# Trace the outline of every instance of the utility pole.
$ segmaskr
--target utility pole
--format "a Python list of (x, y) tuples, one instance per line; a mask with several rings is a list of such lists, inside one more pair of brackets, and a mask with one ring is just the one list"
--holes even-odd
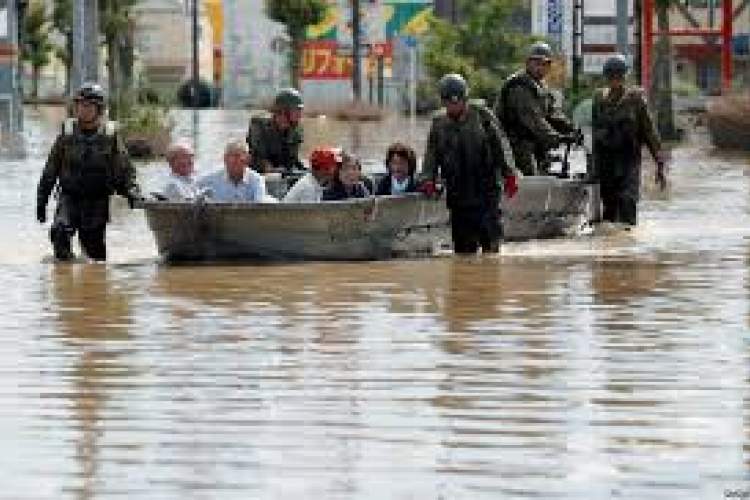
[(99, 35), (98, 0), (74, 0), (73, 9), (73, 50), (71, 84), (71, 93), (75, 92), (84, 82), (91, 81), (99, 82)]
[(192, 83), (192, 104), (193, 108), (197, 108), (200, 106), (199, 93), (199, 35), (198, 14), (199, 0), (193, 0), (192, 7)]
[(628, 32), (629, 22), (629, 0), (616, 0), (616, 17), (617, 21), (616, 36), (617, 52), (627, 57), (630, 53)]
[(580, 75), (582, 71), (582, 53), (583, 37), (584, 15), (584, 0), (573, 0), (573, 20), (572, 47), (572, 89), (574, 94), (578, 94), (580, 81)]
[(353, 59), (352, 82), (353, 97), (355, 102), (361, 101), (361, 23), (360, 0), (352, 0), (352, 55)]

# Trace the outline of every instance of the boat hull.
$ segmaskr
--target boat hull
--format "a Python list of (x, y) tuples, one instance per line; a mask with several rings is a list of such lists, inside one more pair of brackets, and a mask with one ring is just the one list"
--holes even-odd
[[(437, 248), (450, 244), (449, 214), (442, 199), (428, 199), (418, 193), (401, 197), (378, 197), (312, 204), (250, 204), (146, 202), (144, 206), (149, 226), (154, 234), (159, 254), (168, 261), (257, 259), (268, 260), (372, 260), (404, 255), (432, 254)], [(595, 186), (552, 178), (522, 179), (518, 196), (503, 203), (506, 239), (517, 240), (561, 236), (577, 232), (582, 226), (598, 218), (598, 193)]]

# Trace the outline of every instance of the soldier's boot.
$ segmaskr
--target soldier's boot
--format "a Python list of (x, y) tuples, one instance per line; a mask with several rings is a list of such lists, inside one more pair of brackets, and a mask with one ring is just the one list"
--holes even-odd
[(497, 210), (489, 210), (485, 215), (482, 222), (482, 226), (479, 239), (483, 254), (494, 253), (499, 253), (503, 232), (500, 212)]
[(91, 229), (79, 230), (79, 241), (84, 252), (88, 258), (97, 261), (106, 261), (105, 227)]
[(455, 254), (466, 255), (476, 254), (479, 247), (480, 230), (481, 232), (479, 217), (470, 210), (457, 210), (451, 210), (451, 229), (453, 245)]
[(626, 223), (632, 226), (637, 225), (637, 202), (632, 197), (628, 196), (622, 196), (619, 202), (619, 216), (620, 222)]
[(50, 239), (53, 247), (54, 257), (58, 260), (64, 261), (73, 259), (74, 255), (71, 249), (71, 243), (70, 241), (73, 234), (72, 228), (56, 223), (50, 228)]

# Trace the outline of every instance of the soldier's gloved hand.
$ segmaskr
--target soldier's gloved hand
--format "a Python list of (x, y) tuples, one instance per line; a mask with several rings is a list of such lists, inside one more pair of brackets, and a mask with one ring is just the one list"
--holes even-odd
[(130, 209), (140, 208), (143, 204), (145, 202), (145, 198), (139, 193), (129, 193), (126, 198)]
[(574, 133), (574, 140), (573, 144), (581, 148), (584, 144), (584, 135), (581, 129), (579, 127)]
[(661, 158), (657, 162), (655, 177), (655, 181), (661, 191), (667, 190), (666, 189), (667, 182), (666, 178), (665, 163)]
[(38, 205), (37, 203), (36, 215), (37, 221), (42, 224), (46, 223), (47, 218), (46, 211), (46, 205), (39, 203)]
[(514, 175), (504, 177), (504, 191), (508, 198), (513, 198), (517, 194), (518, 190), (518, 178)]
[(422, 193), (426, 196), (431, 198), (437, 196), (438, 190), (436, 184), (434, 181), (427, 180), (422, 182), (417, 188), (417, 191)]

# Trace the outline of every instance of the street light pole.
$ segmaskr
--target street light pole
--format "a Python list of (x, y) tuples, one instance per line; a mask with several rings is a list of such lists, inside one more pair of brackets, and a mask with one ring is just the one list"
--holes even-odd
[(98, 81), (99, 67), (98, 49), (99, 45), (98, 12), (98, 0), (75, 0), (73, 12), (73, 40), (72, 63), (71, 93), (76, 91), (85, 81)]
[(193, 0), (192, 7), (192, 83), (192, 104), (193, 108), (198, 108), (200, 104), (199, 97), (199, 36), (198, 13), (199, 0)]
[(361, 23), (360, 0), (352, 0), (352, 55), (353, 59), (352, 82), (353, 97), (356, 102), (361, 101)]

